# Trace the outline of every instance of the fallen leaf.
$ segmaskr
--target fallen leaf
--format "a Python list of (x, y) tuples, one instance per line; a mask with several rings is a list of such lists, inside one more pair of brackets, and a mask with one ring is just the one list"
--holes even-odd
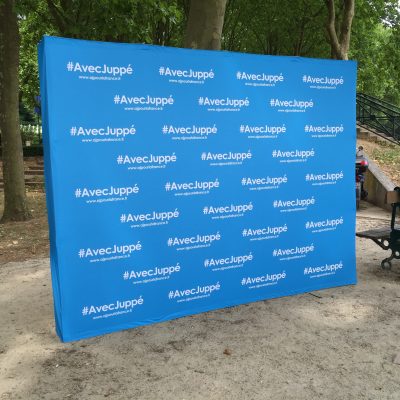
[(230, 349), (226, 348), (223, 353), (223, 354), (227, 355), (231, 355), (232, 353)]

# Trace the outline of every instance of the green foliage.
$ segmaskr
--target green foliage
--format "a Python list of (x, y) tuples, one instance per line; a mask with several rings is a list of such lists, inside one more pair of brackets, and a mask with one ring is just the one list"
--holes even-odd
[[(34, 105), (34, 96), (38, 94), (37, 50), (36, 45), (44, 34), (94, 40), (140, 43), (174, 46), (182, 46), (185, 26), (189, 8), (189, 0), (19, 0), (21, 42), (21, 66), (20, 71), (22, 100), (30, 110)], [(307, 57), (330, 58), (330, 49), (325, 30), (327, 11), (323, 0), (229, 0), (226, 8), (222, 45), (224, 50), (279, 55), (297, 55)], [(351, 40), (350, 58), (357, 60), (359, 65), (358, 82), (358, 90), (400, 105), (400, 92), (398, 83), (400, 79), (400, 18), (398, 0), (357, 0)], [(340, 17), (342, 3), (337, 1), (337, 12)]]
[(364, 0), (359, 0), (357, 17), (353, 22), (352, 44), (350, 52), (350, 58), (358, 60), (358, 90), (365, 93), (385, 100), (395, 104), (400, 105), (400, 92), (398, 83), (400, 80), (400, 70), (398, 66), (400, 62), (400, 30), (399, 9), (395, 7), (396, 1), (377, 1), (371, 2)]
[(19, 23), (21, 40), (20, 49), (20, 83), (21, 99), (25, 107), (32, 113), (35, 105), (35, 96), (39, 96), (38, 62), (37, 59), (37, 45), (44, 34), (51, 35), (56, 34), (56, 30), (52, 27), (49, 16), (47, 13), (47, 7), (44, 1), (33, 0), (20, 6), (21, 17)]
[(245, 0), (230, 0), (228, 4), (225, 19), (223, 42), (223, 48), (227, 50), (277, 55), (295, 55), (313, 57), (329, 57), (329, 50), (324, 33), (324, 19), (325, 5), (319, 0), (304, 0), (294, 2), (290, 0), (255, 0), (250, 2)]
[(32, 111), (35, 104), (35, 96), (39, 95), (37, 52), (37, 44), (41, 39), (43, 35), (51, 35), (92, 40), (122, 42), (143, 43), (174, 46), (180, 46), (183, 40), (184, 22), (184, 14), (181, 2), (170, 0), (157, 1), (153, 0), (24, 0), (19, 2), (21, 43), (20, 60), (20, 85), (22, 102)]

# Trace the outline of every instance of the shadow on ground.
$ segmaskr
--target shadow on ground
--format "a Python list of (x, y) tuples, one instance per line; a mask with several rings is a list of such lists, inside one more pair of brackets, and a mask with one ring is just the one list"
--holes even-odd
[[(67, 344), (60, 343), (54, 333), (48, 261), (42, 259), (0, 266), (0, 399), (130, 399), (168, 400), (173, 399), (252, 399), (324, 400), (387, 399), (399, 400), (400, 388), (400, 365), (392, 363), (394, 356), (400, 352), (398, 337), (400, 330), (400, 263), (395, 261), (393, 271), (381, 271), (378, 264), (387, 254), (371, 242), (357, 238), (357, 261), (359, 284), (234, 307)], [(357, 221), (361, 229), (384, 224), (389, 214), (364, 214)]]

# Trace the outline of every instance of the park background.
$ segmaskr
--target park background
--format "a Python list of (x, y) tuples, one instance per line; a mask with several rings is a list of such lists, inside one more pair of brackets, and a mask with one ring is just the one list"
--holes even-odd
[[(399, 319), (399, 274), (398, 263), (392, 271), (380, 271), (379, 262), (386, 254), (372, 243), (357, 239), (358, 285), (236, 307), (66, 345), (60, 344), (55, 335), (49, 274), (47, 217), (43, 184), (40, 175), (31, 180), (27, 171), (43, 170), (43, 164), (36, 152), (40, 152), (40, 106), (37, 63), (37, 44), (44, 34), (74, 38), (280, 55), (358, 60), (358, 91), (400, 107), (400, 13), (398, 0), (266, 0), (184, 0), (176, 1), (130, 0), (0, 0), (0, 117), (3, 187), (0, 197), (0, 212), (3, 216), (0, 230), (0, 399), (162, 399), (308, 399), (399, 399), (400, 367), (393, 362), (400, 351), (398, 343)], [(367, 142), (368, 154), (396, 184), (400, 184), (400, 153), (397, 146)], [(388, 223), (388, 216), (375, 213), (358, 217), (358, 229), (364, 229)]]
[[(176, 0), (172, 1), (136, 0), (0, 0), (0, 130), (1, 134), (0, 187), (0, 209), (1, 221), (31, 221), (24, 224), (0, 225), (0, 259), (11, 260), (37, 255), (45, 255), (48, 251), (45, 200), (43, 196), (43, 173), (40, 93), (38, 76), (37, 43), (46, 35), (103, 41), (152, 44), (166, 46), (232, 51), (262, 54), (358, 60), (358, 95), (363, 94), (392, 105), (395, 111), (397, 135), (400, 139), (400, 66), (400, 9), (398, 0), (309, 0), (283, 1), (207, 0), (202, 1)], [(389, 142), (383, 144), (365, 143), (368, 154), (395, 183), (400, 184), (400, 150)]]

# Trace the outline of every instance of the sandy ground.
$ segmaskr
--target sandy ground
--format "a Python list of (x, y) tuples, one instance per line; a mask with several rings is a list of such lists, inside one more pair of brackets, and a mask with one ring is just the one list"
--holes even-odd
[[(54, 331), (49, 265), (47, 259), (37, 259), (0, 265), (0, 399), (27, 399), (31, 400), (64, 399), (139, 399), (157, 400), (236, 399), (313, 400), (400, 399), (400, 365), (393, 362), (400, 349), (400, 261), (394, 261), (392, 271), (384, 271), (379, 268), (380, 260), (388, 255), (372, 242), (357, 238), (357, 263), (359, 284), (301, 295), (259, 302), (226, 309), (67, 344), (60, 343)], [(362, 212), (358, 220), (359, 229), (383, 225), (389, 218), (388, 214)]]

